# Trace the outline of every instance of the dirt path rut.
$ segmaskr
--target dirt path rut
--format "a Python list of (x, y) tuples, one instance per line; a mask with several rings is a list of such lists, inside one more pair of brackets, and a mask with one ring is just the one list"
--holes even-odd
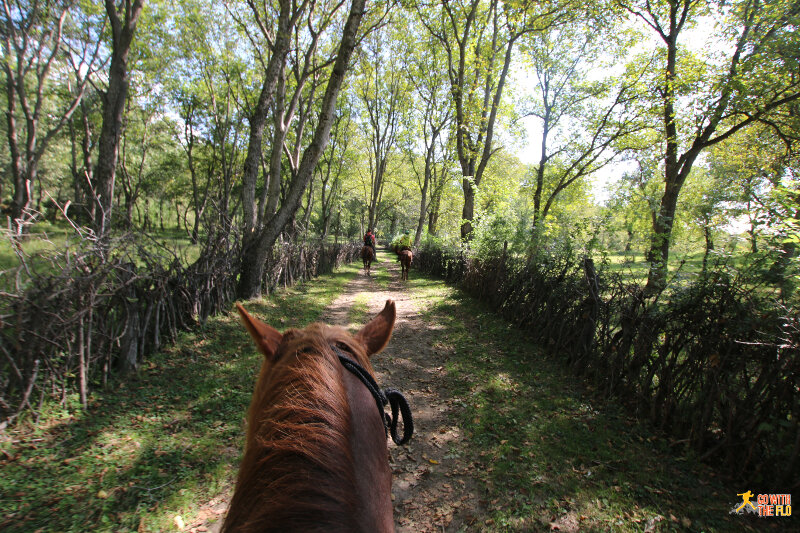
[[(463, 436), (451, 413), (453, 402), (445, 383), (445, 357), (434, 349), (438, 339), (436, 326), (425, 322), (421, 316), (421, 302), (408, 292), (406, 282), (400, 282), (400, 265), (389, 259), (373, 265), (373, 275), (370, 279), (362, 274), (348, 285), (345, 291), (324, 313), (322, 321), (356, 329), (362, 324), (347, 324), (348, 311), (356, 301), (362, 302), (366, 299), (370, 316), (377, 314), (389, 299), (395, 300), (397, 317), (392, 338), (386, 349), (373, 360), (378, 382), (383, 388), (388, 386), (401, 390), (410, 403), (414, 415), (415, 433), (408, 446), (399, 446), (389, 443), (390, 460), (393, 471), (393, 497), (396, 530), (402, 532), (457, 531), (477, 528), (484, 505), (481, 488), (473, 481), (471, 461), (464, 456)], [(375, 280), (377, 269), (388, 269), (391, 279), (388, 289), (382, 288)]]

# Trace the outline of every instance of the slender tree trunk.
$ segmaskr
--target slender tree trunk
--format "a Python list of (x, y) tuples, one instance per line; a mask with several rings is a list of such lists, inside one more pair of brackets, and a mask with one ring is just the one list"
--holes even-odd
[(424, 225), (426, 219), (427, 211), (428, 190), (430, 182), (432, 158), (430, 155), (426, 159), (426, 163), (423, 186), (421, 190), (420, 211), (415, 235), (414, 244), (415, 248), (419, 246)]
[(386, 166), (386, 159), (377, 162), (374, 179), (372, 184), (370, 202), (368, 207), (367, 228), (373, 229), (376, 224), (378, 207), (382, 197), (385, 170)]
[[(31, 216), (30, 209), (33, 198), (33, 187), (38, 185), (41, 196), (41, 185), (38, 180), (38, 164), (50, 142), (69, 121), (83, 98), (87, 80), (96, 56), (85, 50), (82, 67), (87, 67), (83, 73), (77, 72), (75, 80), (68, 83), (71, 94), (67, 96), (68, 105), (60, 110), (51, 108), (48, 88), (52, 86), (50, 75), (53, 66), (64, 54), (62, 34), (63, 26), (71, 6), (70, 2), (4, 2), (3, 6), (2, 29), (0, 35), (2, 39), (3, 69), (5, 74), (7, 139), (9, 148), (9, 168), (14, 189), (10, 211), (14, 233), (20, 235)], [(52, 123), (41, 122), (43, 116), (55, 119)]]
[[(266, 70), (258, 102), (250, 117), (250, 132), (247, 153), (245, 159), (242, 178), (242, 204), (243, 216), (242, 259), (238, 291), (241, 297), (248, 298), (260, 295), (260, 281), (268, 251), (260, 242), (263, 229), (259, 220), (256, 199), (256, 186), (263, 155), (262, 142), (266, 121), (276, 93), (290, 44), (291, 30), (291, 13), (292, 3), (285, 0), (281, 0), (277, 31), (272, 51)], [(266, 189), (280, 183), (280, 174), (270, 176), (270, 183), (265, 183)], [(259, 262), (257, 267), (252, 261)]]
[(542, 211), (542, 196), (544, 188), (544, 179), (546, 168), (549, 158), (547, 151), (547, 146), (550, 127), (551, 112), (552, 106), (548, 102), (549, 85), (545, 84), (542, 87), (545, 111), (543, 117), (543, 129), (541, 143), (541, 154), (539, 163), (536, 172), (536, 186), (534, 192), (534, 207), (532, 231), (532, 241), (534, 249), (538, 248), (539, 240), (542, 230), (541, 226), (544, 218)]
[(438, 223), (439, 213), (440, 199), (441, 198), (437, 197), (432, 198), (428, 216), (428, 233), (431, 235), (436, 235), (438, 230)]
[(627, 238), (624, 250), (624, 253), (627, 254), (631, 251), (633, 237), (634, 235), (632, 227), (629, 224), (626, 228), (626, 230)]
[(91, 123), (89, 117), (89, 108), (83, 100), (80, 105), (82, 110), (81, 117), (83, 128), (83, 136), (81, 144), (83, 167), (83, 176), (76, 176), (84, 192), (85, 199), (84, 204), (85, 213), (91, 223), (95, 220), (96, 208), (96, 199), (95, 184), (92, 160), (92, 144), (91, 140), (92, 136)]
[(472, 222), (474, 218), (474, 210), (475, 192), (472, 180), (472, 175), (468, 179), (466, 176), (463, 180), (464, 200), (462, 211), (462, 223), (460, 229), (461, 238), (464, 240), (470, 240), (472, 237), (472, 233), (473, 229)]
[[(98, 236), (105, 239), (111, 228), (116, 170), (125, 106), (130, 80), (128, 69), (128, 57), (138, 19), (145, 0), (125, 0), (119, 10), (113, 0), (106, 0), (105, 4), (112, 31), (112, 55), (109, 70), (109, 82), (104, 98), (103, 121), (98, 146), (98, 158), (96, 174), (97, 184), (97, 207), (94, 228)], [(120, 20), (120, 13), (124, 18)]]
[(239, 281), (237, 291), (240, 298), (248, 299), (259, 296), (261, 292), (261, 283), (267, 255), (288, 222), (294, 217), (303, 193), (328, 142), (338, 94), (356, 44), (356, 38), (359, 26), (364, 13), (365, 0), (353, 0), (343, 32), (336, 59), (332, 69), (320, 110), (319, 119), (311, 142), (304, 152), (295, 178), (290, 186), (282, 205), (260, 232), (253, 231), (252, 236), (243, 247)]
[(30, 179), (26, 174), (22, 161), (19, 144), (17, 137), (16, 106), (15, 79), (8, 64), (7, 67), (6, 86), (7, 110), (6, 114), (7, 124), (7, 134), (10, 156), (10, 167), (14, 188), (11, 206), (11, 217), (15, 233), (22, 235), (22, 221), (30, 203)]
[[(194, 212), (194, 219), (193, 226), (190, 233), (191, 243), (197, 245), (199, 234), (199, 229), (201, 221), (207, 205), (209, 194), (211, 180), (206, 178), (202, 193), (197, 174), (197, 165), (195, 161), (194, 154), (195, 137), (194, 132), (194, 114), (196, 103), (193, 99), (184, 105), (185, 112), (184, 123), (184, 138), (186, 143), (185, 150), (187, 157), (187, 162), (190, 173), (192, 188), (192, 202), (191, 207)], [(187, 214), (184, 215), (184, 222), (188, 214), (188, 207)]]
[(665, 288), (668, 265), (671, 235), (678, 196), (682, 183), (679, 183), (680, 173), (678, 154), (679, 149), (678, 145), (677, 126), (675, 119), (675, 81), (676, 77), (678, 21), (677, 4), (673, 4), (670, 15), (669, 33), (663, 37), (667, 47), (667, 58), (662, 96), (663, 106), (663, 120), (666, 142), (664, 180), (665, 178), (665, 189), (658, 213), (654, 220), (651, 245), (647, 255), (649, 266), (648, 280), (645, 289), (646, 294), (651, 295), (659, 293)]
[(712, 234), (710, 225), (710, 221), (706, 221), (703, 228), (704, 232), (705, 244), (706, 244), (703, 258), (702, 263), (702, 272), (707, 272), (707, 265), (710, 254), (714, 249), (713, 235)]
[(750, 244), (751, 252), (756, 254), (758, 251), (757, 235), (756, 222), (756, 217), (752, 215), (753, 212), (751, 208), (751, 200), (748, 199), (747, 206), (747, 211), (750, 215), (749, 216), (749, 228), (748, 232)]
[(88, 405), (88, 395), (86, 359), (86, 346), (85, 339), (86, 323), (84, 318), (80, 318), (78, 324), (78, 365), (79, 397), (84, 410)]
[(303, 231), (307, 233), (310, 222), (310, 218), (313, 206), (314, 192), (314, 181), (312, 176), (308, 189), (308, 199), (303, 218)]

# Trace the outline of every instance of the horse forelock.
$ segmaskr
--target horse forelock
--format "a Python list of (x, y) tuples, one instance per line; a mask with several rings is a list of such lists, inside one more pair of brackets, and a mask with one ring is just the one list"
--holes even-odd
[(343, 530), (351, 531), (359, 529), (355, 520), (357, 506), (355, 468), (349, 439), (352, 433), (350, 405), (342, 376), (343, 368), (330, 346), (333, 342), (343, 345), (362, 366), (373, 372), (364, 348), (342, 328), (313, 324), (305, 330), (288, 330), (269, 370), (260, 374), (248, 415), (248, 437), (236, 489), (225, 524), (225, 531)]

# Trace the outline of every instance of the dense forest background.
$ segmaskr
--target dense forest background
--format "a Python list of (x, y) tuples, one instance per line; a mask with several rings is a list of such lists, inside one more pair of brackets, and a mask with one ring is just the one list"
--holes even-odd
[[(370, 227), (384, 243), (410, 230), (424, 268), (469, 284), (510, 315), (539, 304), (519, 322), (568, 323), (567, 315), (592, 320), (586, 343), (570, 347), (575, 370), (607, 379), (607, 392), (634, 392), (644, 410), (666, 427), (676, 426), (698, 449), (755, 464), (771, 453), (795, 470), (800, 464), (800, 425), (797, 299), (800, 196), (798, 137), (800, 130), (800, 3), (793, 0), (544, 2), (480, 0), (437, 2), (137, 0), (75, 1), (1, 1), (2, 58), (0, 196), (5, 223), (2, 253), (2, 416), (7, 422), (50, 396), (65, 401), (75, 390), (84, 406), (91, 383), (105, 384), (113, 369), (135, 370), (148, 350), (159, 348), (161, 335), (203, 318), (238, 298), (255, 297), (290, 278), (312, 275), (354, 256), (353, 243)], [(569, 310), (552, 311), (567, 292), (536, 301), (574, 274)], [(610, 377), (578, 353), (613, 357)], [(525, 299), (519, 278), (541, 285)], [(564, 331), (541, 339), (558, 347)], [(689, 323), (699, 328), (684, 338)]]

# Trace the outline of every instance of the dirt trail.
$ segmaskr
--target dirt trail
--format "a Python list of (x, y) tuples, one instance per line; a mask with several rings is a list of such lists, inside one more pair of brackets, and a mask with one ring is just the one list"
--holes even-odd
[[(438, 337), (437, 328), (421, 319), (419, 305), (408, 292), (407, 283), (400, 281), (400, 266), (385, 252), (380, 252), (383, 262), (373, 263), (371, 278), (362, 273), (348, 284), (344, 291), (323, 314), (320, 321), (344, 326), (353, 330), (362, 324), (348, 324), (348, 314), (355, 301), (367, 303), (370, 317), (380, 312), (388, 298), (396, 302), (397, 316), (393, 336), (386, 349), (372, 360), (380, 386), (396, 388), (405, 395), (412, 409), (415, 431), (409, 445), (397, 446), (389, 440), (388, 446), (393, 473), (393, 499), (396, 530), (400, 533), (434, 532), (471, 530), (482, 524), (485, 511), (482, 489), (473, 481), (472, 462), (464, 456), (462, 431), (455, 424), (451, 415), (453, 401), (445, 384), (444, 356), (433, 349)], [(210, 502), (201, 512), (189, 531), (218, 532), (232, 490)], [(374, 281), (379, 269), (388, 269), (392, 279), (387, 290)]]
[[(383, 308), (387, 299), (395, 300), (397, 317), (392, 338), (384, 351), (373, 359), (378, 383), (383, 387), (393, 387), (404, 393), (412, 408), (415, 432), (408, 446), (399, 446), (389, 443), (390, 460), (393, 471), (393, 493), (395, 524), (398, 532), (457, 531), (470, 528), (482, 514), (481, 490), (473, 480), (471, 462), (462, 457), (462, 432), (454, 423), (451, 415), (452, 399), (445, 385), (444, 373), (445, 358), (433, 349), (438, 337), (436, 327), (421, 320), (419, 304), (407, 290), (407, 283), (400, 281), (400, 266), (392, 258), (372, 265), (373, 278), (361, 275), (350, 283), (344, 292), (323, 315), (322, 321), (354, 328), (361, 324), (347, 324), (348, 311), (356, 300), (368, 298), (369, 316), (374, 316)], [(386, 290), (373, 281), (378, 269), (389, 269), (392, 281)]]

